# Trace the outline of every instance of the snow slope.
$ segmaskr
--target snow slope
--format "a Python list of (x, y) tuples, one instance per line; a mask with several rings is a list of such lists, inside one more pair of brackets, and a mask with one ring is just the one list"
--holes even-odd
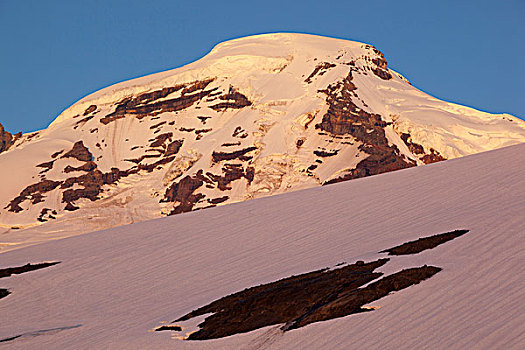
[[(524, 271), (525, 185), (523, 171), (525, 144), (367, 178), (178, 215), (44, 243), (0, 254), (0, 268), (44, 261), (61, 261), (59, 265), (0, 280), (0, 287), (11, 289), (12, 294), (1, 300), (0, 340), (22, 334), (18, 339), (0, 344), (7, 349), (85, 349), (96, 348), (119, 349), (169, 348), (186, 349), (298, 349), (371, 348), (394, 349), (521, 349), (525, 343)], [(312, 324), (284, 333), (275, 326), (216, 340), (197, 342), (172, 339), (169, 332), (153, 332), (154, 328), (221, 297), (248, 287), (344, 262), (367, 261), (386, 256), (377, 252), (417, 238), (459, 228), (471, 229), (468, 234), (420, 254), (395, 257), (381, 270), (389, 274), (402, 268), (430, 264), (444, 269), (436, 275), (417, 285), (390, 295), (371, 304), (380, 308), (370, 312)]]
[(369, 44), (310, 35), (276, 33), (237, 39), (219, 44), (205, 57), (187, 66), (110, 86), (84, 98), (66, 110), (45, 130), (17, 137), (9, 148), (0, 154), (0, 176), (0, 232), (5, 233), (0, 240), (0, 250), (178, 213), (237, 202), (410, 167), (525, 142), (525, 122), (506, 114), (494, 115), (435, 99), (415, 88), (399, 74), (389, 69), (382, 53)]

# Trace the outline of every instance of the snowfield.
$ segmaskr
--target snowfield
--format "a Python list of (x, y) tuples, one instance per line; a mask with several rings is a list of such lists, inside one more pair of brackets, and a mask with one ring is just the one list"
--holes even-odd
[[(59, 265), (0, 279), (0, 287), (9, 289), (13, 293), (0, 300), (1, 315), (0, 339), (18, 338), (0, 343), (6, 349), (300, 349), (522, 349), (525, 343), (524, 269), (525, 197), (525, 143), (484, 153), (337, 184), (293, 192), (134, 224), (35, 245), (0, 254), (0, 268), (49, 261), (61, 261)], [(156, 328), (214, 300), (249, 287), (345, 262), (368, 261), (387, 256), (378, 252), (418, 238), (457, 229), (469, 229), (470, 233), (419, 254), (393, 257), (380, 271), (389, 274), (407, 267), (433, 265), (444, 269), (432, 278), (371, 303), (372, 311), (308, 325), (298, 329), (282, 332), (279, 325), (215, 340), (191, 341), (177, 339), (174, 331), (153, 332)]]

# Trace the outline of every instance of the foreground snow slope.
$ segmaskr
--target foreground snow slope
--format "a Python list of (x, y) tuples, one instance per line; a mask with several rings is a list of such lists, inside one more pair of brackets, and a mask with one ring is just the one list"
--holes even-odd
[[(247, 348), (304, 349), (364, 348), (400, 349), (520, 349), (525, 343), (524, 271), (525, 185), (522, 168), (525, 163), (525, 143), (481, 154), (357, 180), (199, 211), (44, 243), (0, 254), (0, 268), (44, 261), (61, 261), (59, 265), (0, 280), (0, 287), (11, 289), (12, 294), (1, 300), (0, 340), (22, 334), (18, 339), (3, 343), (4, 348), (77, 349), (99, 348), (122, 349), (166, 348), (189, 349)], [(417, 238), (460, 228), (471, 229), (468, 234), (428, 251), (393, 259), (382, 271), (389, 273), (404, 267), (435, 265), (444, 269), (430, 279), (372, 303), (379, 310), (312, 324), (283, 334), (276, 326), (212, 341), (193, 342), (170, 338), (169, 332), (151, 332), (154, 328), (223, 296), (252, 286), (343, 262), (367, 261), (385, 256), (376, 252)]]
[(338, 182), (467, 155), (525, 142), (525, 122), (506, 114), (490, 114), (436, 99), (418, 90), (400, 75), (389, 69), (384, 55), (370, 44), (303, 34), (277, 33), (237, 39), (219, 44), (205, 57), (184, 67), (113, 85), (84, 98), (66, 110), (45, 130), (23, 135), (4, 135), (10, 146), (0, 156), (0, 181), (0, 233), (6, 233), (1, 243), (24, 244), (82, 233), (188, 211)]

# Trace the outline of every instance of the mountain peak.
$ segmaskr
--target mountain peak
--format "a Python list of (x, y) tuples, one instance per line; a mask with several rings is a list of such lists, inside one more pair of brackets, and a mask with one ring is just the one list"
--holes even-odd
[(436, 99), (416, 89), (400, 75), (389, 69), (384, 54), (369, 44), (305, 34), (273, 33), (230, 40), (219, 44), (206, 56), (186, 66), (113, 85), (85, 97), (63, 112), (47, 129), (19, 137), (0, 157), (0, 167), (17, 170), (17, 176), (0, 172), (0, 224), (8, 231), (14, 227), (25, 228), (23, 236), (34, 232), (53, 232), (54, 237), (91, 231), (132, 222), (348, 180), (435, 162), (525, 142), (525, 122), (508, 115), (494, 115)]

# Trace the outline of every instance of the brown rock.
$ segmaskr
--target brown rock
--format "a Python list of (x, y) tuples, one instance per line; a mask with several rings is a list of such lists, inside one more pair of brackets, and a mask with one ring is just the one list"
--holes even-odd
[(314, 70), (305, 80), (305, 82), (309, 84), (311, 83), (313, 78), (317, 75), (321, 76), (325, 74), (327, 70), (336, 66), (337, 65), (328, 62), (324, 62), (317, 65)]
[(0, 126), (0, 153), (1, 153), (8, 150), (14, 143), (17, 138), (21, 137), (21, 133), (18, 133), (14, 135), (4, 130), (4, 128), (1, 123)]
[(84, 146), (83, 141), (77, 141), (74, 145), (72, 149), (62, 156), (61, 158), (74, 158), (80, 161), (88, 162), (93, 160), (93, 156), (86, 146)]
[(166, 190), (163, 202), (176, 202), (178, 204), (169, 215), (173, 215), (179, 213), (191, 211), (196, 203), (205, 196), (201, 194), (194, 194), (195, 191), (203, 185), (203, 180), (190, 176), (186, 176), (179, 181), (174, 183), (169, 187)]
[(358, 164), (356, 168), (349, 173), (339, 178), (328, 181), (324, 184), (344, 181), (361, 177), (373, 175), (414, 166), (415, 163), (406, 161), (395, 145), (389, 145), (384, 128), (388, 125), (379, 114), (369, 113), (357, 107), (352, 100), (356, 88), (352, 81), (352, 70), (345, 79), (330, 85), (321, 92), (326, 94), (329, 107), (322, 120), (316, 127), (331, 134), (335, 137), (339, 135), (350, 135), (359, 141), (363, 143), (358, 149), (370, 155)]
[(53, 190), (58, 187), (62, 183), (59, 181), (54, 181), (45, 179), (37, 183), (28, 186), (16, 197), (5, 207), (9, 211), (17, 213), (24, 209), (18, 205), (26, 200), (32, 200), (33, 203), (37, 202), (41, 202), (43, 197), (42, 194)]
[(213, 151), (212, 154), (212, 158), (213, 162), (217, 162), (225, 160), (230, 160), (242, 157), (243, 156), (247, 153), (257, 149), (257, 148), (258, 147), (252, 146), (250, 147), (232, 152), (221, 152)]
[(219, 97), (222, 100), (229, 101), (227, 102), (223, 102), (210, 106), (211, 109), (218, 111), (224, 111), (228, 109), (240, 109), (252, 105), (252, 102), (248, 100), (246, 96), (241, 93), (237, 91), (231, 86), (228, 93)]
[[(209, 79), (189, 84), (166, 88), (149, 93), (140, 94), (136, 97), (129, 97), (120, 101), (117, 105), (115, 111), (100, 119), (100, 123), (107, 124), (117, 119), (123, 118), (127, 115), (134, 115), (138, 118), (142, 118), (148, 115), (154, 115), (166, 112), (173, 112), (182, 110), (191, 106), (196, 102), (204, 98), (217, 89), (203, 90), (215, 79)], [(181, 97), (156, 101), (163, 98), (174, 92), (192, 85)], [(195, 94), (186, 94), (191, 91)]]
[(410, 133), (402, 133), (400, 136), (409, 149), (414, 155), (419, 156), (419, 159), (426, 164), (428, 164), (440, 161), (447, 160), (439, 154), (439, 152), (432, 148), (430, 148), (429, 152), (425, 154), (424, 148), (422, 145), (412, 142)]
[(97, 108), (97, 106), (95, 105), (90, 105), (85, 111), (83, 114), (85, 116), (94, 112)]

